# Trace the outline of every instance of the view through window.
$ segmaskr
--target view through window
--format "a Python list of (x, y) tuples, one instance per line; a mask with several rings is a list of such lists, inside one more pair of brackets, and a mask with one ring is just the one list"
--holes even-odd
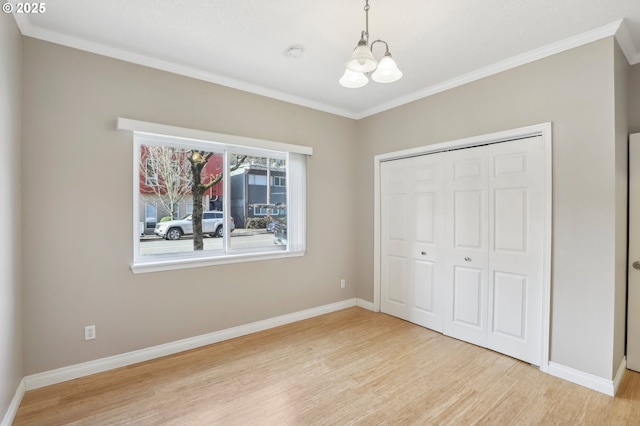
[(306, 182), (307, 160), (314, 152), (311, 147), (185, 128), (135, 120), (119, 117), (116, 129), (133, 132), (133, 252), (132, 273), (142, 273), (232, 263), (302, 256), (306, 253)]
[[(138, 257), (154, 257), (164, 259), (191, 255), (222, 256), (235, 253), (261, 253), (287, 250), (287, 153), (269, 152), (266, 156), (263, 152), (247, 149), (213, 149), (200, 143), (187, 143), (166, 138), (141, 137), (139, 141), (138, 167), (139, 179), (137, 202), (140, 214), (141, 230), (138, 240)], [(153, 222), (149, 216), (151, 204), (155, 207)]]

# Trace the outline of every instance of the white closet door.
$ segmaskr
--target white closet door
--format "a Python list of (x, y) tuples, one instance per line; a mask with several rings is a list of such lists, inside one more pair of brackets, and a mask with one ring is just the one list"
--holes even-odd
[(487, 302), (488, 250), (488, 201), (487, 178), (487, 147), (472, 148), (448, 152), (444, 157), (445, 171), (444, 188), (445, 210), (445, 233), (443, 248), (446, 252), (443, 262), (444, 274), (444, 309), (443, 332), (453, 337), (482, 346), (486, 346), (487, 338)]
[(544, 211), (544, 150), (541, 136), (525, 139), (386, 162), (381, 165), (381, 311), (444, 333), (450, 336), (509, 355), (536, 365), (541, 363), (542, 334)]
[(543, 259), (543, 231), (544, 213), (543, 184), (544, 162), (542, 138), (536, 137), (488, 146), (489, 172), (489, 223), (488, 326), (487, 347), (539, 366), (541, 358)]
[(441, 242), (443, 214), (441, 157), (437, 154), (416, 157), (411, 160), (411, 178), (412, 185), (411, 200), (410, 231), (412, 236), (410, 305), (411, 309), (409, 320), (426, 327), (441, 332), (443, 315), (442, 292)]
[(411, 243), (409, 239), (409, 173), (409, 160), (398, 160), (381, 164), (381, 307), (381, 311), (400, 318), (408, 319), (409, 315), (408, 296), (409, 267), (410, 263), (409, 259)]
[(442, 179), (441, 168), (438, 155), (429, 155), (383, 163), (381, 173), (382, 230), (381, 311), (438, 331), (442, 331), (442, 297), (440, 289), (442, 280), (439, 262), (441, 257), (439, 240), (442, 232), (443, 205), (441, 183)]

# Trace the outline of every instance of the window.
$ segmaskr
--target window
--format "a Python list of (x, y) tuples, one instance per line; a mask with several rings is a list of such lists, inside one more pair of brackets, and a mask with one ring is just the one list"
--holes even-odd
[(153, 229), (156, 225), (157, 219), (157, 208), (156, 204), (147, 202), (145, 205), (145, 227)]
[(156, 186), (158, 185), (157, 162), (150, 158), (146, 158), (145, 161), (146, 166), (145, 181), (146, 186)]
[[(304, 255), (306, 246), (306, 157), (312, 153), (310, 148), (276, 142), (237, 137), (136, 121), (120, 118), (118, 122), (118, 129), (133, 131), (134, 149), (134, 259), (131, 267), (133, 272), (147, 272)], [(140, 237), (139, 228), (140, 216), (147, 213), (146, 206), (152, 203), (157, 207), (157, 221), (153, 230), (154, 237)], [(178, 217), (179, 207), (184, 202), (185, 216)], [(143, 186), (147, 181), (155, 184), (153, 191)], [(258, 215), (253, 214), (253, 207), (257, 204), (261, 206)]]
[(266, 186), (266, 184), (267, 180), (266, 175), (260, 175), (250, 174), (248, 177), (248, 184), (251, 185), (255, 185)]
[(282, 217), (286, 215), (286, 209), (272, 208), (267, 207), (263, 206), (257, 205), (253, 207), (254, 216), (264, 216), (268, 215), (275, 218)]

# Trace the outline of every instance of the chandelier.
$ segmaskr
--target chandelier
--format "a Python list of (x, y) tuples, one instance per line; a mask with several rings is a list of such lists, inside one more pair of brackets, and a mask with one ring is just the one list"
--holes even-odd
[[(365, 0), (365, 6), (364, 8), (366, 20), (365, 30), (361, 32), (361, 37), (358, 43), (346, 65), (346, 69), (344, 75), (340, 78), (339, 83), (346, 88), (357, 88), (362, 87), (367, 84), (369, 80), (367, 75), (371, 73), (371, 78), (378, 83), (390, 83), (399, 80), (403, 75), (392, 58), (388, 45), (385, 41), (378, 39), (372, 42), (369, 48), (369, 31), (368, 24), (369, 0)], [(377, 62), (372, 53), (373, 47), (376, 43), (383, 43), (385, 47), (385, 53), (380, 62)]]

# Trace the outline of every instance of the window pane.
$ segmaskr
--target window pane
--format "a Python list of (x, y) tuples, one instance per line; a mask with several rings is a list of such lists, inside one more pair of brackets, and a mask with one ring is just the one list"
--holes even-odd
[(306, 229), (305, 222), (306, 154), (266, 150), (260, 147), (238, 146), (212, 141), (165, 136), (145, 133), (135, 133), (134, 192), (137, 200), (134, 204), (135, 238), (133, 272), (144, 272), (268, 258), (277, 253), (296, 256), (304, 254)]
[[(242, 162), (235, 167), (231, 165), (230, 200), (230, 212), (235, 222), (236, 229), (231, 233), (230, 244), (232, 250), (250, 250), (260, 248), (272, 250), (286, 250), (287, 246), (286, 230), (287, 216), (286, 160), (255, 156), (246, 156)], [(243, 158), (238, 154), (232, 154), (232, 158)], [(271, 185), (266, 184), (271, 181)]]
[(145, 179), (145, 185), (150, 186), (156, 186), (158, 177), (157, 174), (157, 163), (151, 158), (146, 158), (145, 165), (146, 170)]
[(148, 228), (154, 229), (156, 225), (157, 219), (157, 208), (155, 203), (151, 203), (147, 202), (145, 205), (145, 227)]
[[(223, 251), (222, 229), (224, 222), (222, 213), (224, 200), (223, 187), (224, 153), (166, 145), (142, 144), (140, 150), (139, 206), (144, 206), (145, 219), (146, 227), (150, 227), (152, 217), (154, 222), (152, 229), (147, 229), (144, 236), (139, 239), (139, 256), (163, 254)], [(183, 202), (186, 207), (183, 216), (180, 216), (180, 206)], [(200, 223), (202, 231), (198, 230)]]

